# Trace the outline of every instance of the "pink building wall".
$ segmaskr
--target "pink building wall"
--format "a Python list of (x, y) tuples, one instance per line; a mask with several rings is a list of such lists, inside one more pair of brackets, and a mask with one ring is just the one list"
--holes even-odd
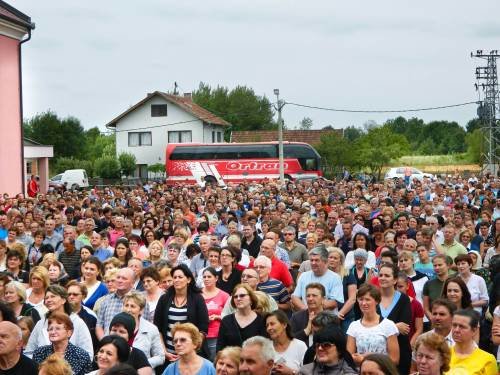
[(14, 195), (23, 191), (23, 171), (21, 123), (20, 85), (19, 64), (19, 40), (0, 35), (0, 177), (0, 193), (7, 193), (10, 195)]

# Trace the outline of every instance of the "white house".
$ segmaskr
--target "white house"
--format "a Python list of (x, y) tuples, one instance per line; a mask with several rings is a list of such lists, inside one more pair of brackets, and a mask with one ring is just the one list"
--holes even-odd
[(128, 152), (135, 155), (137, 162), (136, 177), (148, 177), (147, 166), (159, 163), (165, 163), (165, 156), (167, 143), (184, 143), (188, 142), (211, 143), (224, 142), (223, 132), (230, 124), (207, 110), (192, 102), (190, 93), (183, 96), (178, 96), (157, 91), (150, 93), (142, 100), (109, 122), (105, 127), (116, 130), (116, 149), (117, 155), (123, 152)]

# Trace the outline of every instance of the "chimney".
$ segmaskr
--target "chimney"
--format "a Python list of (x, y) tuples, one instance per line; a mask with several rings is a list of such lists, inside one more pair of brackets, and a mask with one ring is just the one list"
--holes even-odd
[(192, 100), (192, 93), (188, 92), (189, 93), (184, 93), (184, 98), (187, 99)]

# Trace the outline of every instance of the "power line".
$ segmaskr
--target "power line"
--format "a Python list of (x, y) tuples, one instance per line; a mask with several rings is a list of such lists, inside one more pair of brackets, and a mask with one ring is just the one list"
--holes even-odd
[(478, 104), (478, 101), (472, 101), (470, 102), (460, 103), (456, 104), (440, 106), (419, 108), (410, 109), (390, 110), (357, 110), (349, 109), (329, 108), (302, 104), (290, 102), (285, 102), (285, 104), (294, 106), (307, 108), (321, 110), (337, 112), (358, 113), (396, 113), (415, 112), (435, 110), (457, 107), (469, 105), (474, 104)]

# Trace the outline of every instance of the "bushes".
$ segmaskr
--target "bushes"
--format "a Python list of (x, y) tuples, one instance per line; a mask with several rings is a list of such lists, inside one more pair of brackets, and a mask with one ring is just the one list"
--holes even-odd
[(85, 169), (89, 177), (93, 177), (94, 167), (92, 162), (86, 160), (82, 160), (66, 157), (61, 157), (56, 159), (54, 164), (54, 168), (55, 174), (63, 173), (65, 170), (74, 169)]
[(102, 178), (119, 178), (121, 170), (119, 162), (116, 157), (112, 156), (103, 156), (95, 160), (94, 166), (96, 175)]
[(136, 168), (136, 158), (133, 154), (129, 153), (122, 153), (118, 156), (118, 160), (120, 165), (121, 173), (125, 176), (129, 176), (133, 174)]

